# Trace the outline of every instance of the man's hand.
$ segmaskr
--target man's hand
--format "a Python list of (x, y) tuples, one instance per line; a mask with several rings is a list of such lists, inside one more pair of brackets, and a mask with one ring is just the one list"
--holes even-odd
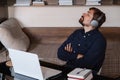
[[(64, 48), (65, 50), (71, 53), (73, 50), (72, 45), (71, 47), (71, 43), (67, 44)], [(80, 54), (78, 54), (77, 57), (77, 59), (83, 58), (84, 55)]]
[(78, 54), (77, 57), (77, 59), (83, 58), (84, 55), (80, 54)]
[(73, 51), (73, 47), (72, 49), (71, 43), (70, 43), (66, 45), (64, 49), (69, 52), (71, 53)]

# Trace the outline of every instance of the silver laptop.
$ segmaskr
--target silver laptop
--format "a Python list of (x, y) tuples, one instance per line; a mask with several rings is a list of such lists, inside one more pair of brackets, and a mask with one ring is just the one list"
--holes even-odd
[(15, 75), (14, 77), (22, 78), (20, 79), (23, 80), (43, 80), (43, 77), (41, 69), (39, 62), (38, 56), (35, 54), (27, 52), (16, 50), (12, 49), (8, 49), (9, 55), (9, 56), (11, 59)]
[(18, 50), (12, 49), (8, 49), (9, 55), (9, 56), (11, 59), (13, 67), (14, 75), (14, 80), (45, 80), (52, 76), (54, 76), (61, 73), (62, 71), (49, 68), (40, 66), (39, 60), (37, 55), (35, 53), (31, 53)]

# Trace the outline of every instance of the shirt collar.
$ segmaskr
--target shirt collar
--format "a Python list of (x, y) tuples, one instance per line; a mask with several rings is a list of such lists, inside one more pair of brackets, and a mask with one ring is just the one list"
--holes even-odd
[(90, 31), (85, 33), (84, 28), (82, 31), (83, 34), (88, 36), (91, 35), (96, 34), (97, 31), (98, 33), (98, 29), (94, 29)]

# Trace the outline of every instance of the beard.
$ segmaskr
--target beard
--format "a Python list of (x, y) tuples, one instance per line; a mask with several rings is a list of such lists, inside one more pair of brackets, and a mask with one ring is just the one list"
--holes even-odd
[(79, 18), (79, 23), (83, 26), (84, 26), (83, 21), (84, 21), (84, 17), (82, 15), (80, 19)]

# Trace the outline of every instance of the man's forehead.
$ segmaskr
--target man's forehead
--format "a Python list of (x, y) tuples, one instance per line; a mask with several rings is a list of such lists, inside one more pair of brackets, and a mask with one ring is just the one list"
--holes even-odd
[(94, 12), (94, 10), (90, 10), (87, 12), (93, 14)]
[(88, 13), (91, 17), (92, 16), (94, 15), (94, 10), (89, 10)]
[(88, 13), (89, 16), (93, 17), (94, 11), (95, 10), (89, 10)]

